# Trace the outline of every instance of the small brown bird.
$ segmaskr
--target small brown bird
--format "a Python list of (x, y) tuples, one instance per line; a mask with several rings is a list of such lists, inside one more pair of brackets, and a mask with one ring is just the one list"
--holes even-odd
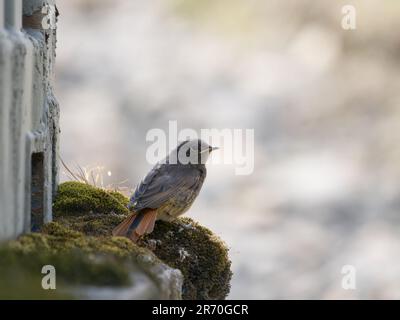
[(190, 208), (200, 191), (206, 176), (206, 169), (205, 164), (210, 153), (214, 150), (219, 148), (210, 146), (202, 140), (197, 139), (195, 140), (188, 140), (181, 143), (161, 162), (155, 165), (138, 186), (131, 198), (128, 207), (132, 213), (112, 231), (114, 236), (125, 236), (136, 242), (142, 235), (150, 233), (153, 231), (156, 220), (171, 221), (184, 213)]

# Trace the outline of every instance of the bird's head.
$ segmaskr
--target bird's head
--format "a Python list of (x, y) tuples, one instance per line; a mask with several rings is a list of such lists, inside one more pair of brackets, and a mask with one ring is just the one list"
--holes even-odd
[(171, 159), (177, 159), (177, 163), (182, 164), (201, 165), (206, 163), (211, 152), (219, 148), (213, 147), (208, 144), (200, 139), (195, 139), (191, 140), (187, 140), (180, 143), (177, 148), (172, 151), (169, 157)]

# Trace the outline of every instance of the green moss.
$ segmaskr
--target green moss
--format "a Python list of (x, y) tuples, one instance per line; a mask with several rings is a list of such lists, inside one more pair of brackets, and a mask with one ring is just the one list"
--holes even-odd
[(153, 232), (141, 241), (141, 244), (146, 246), (150, 249), (163, 261), (171, 266), (180, 270), (184, 276), (183, 290), (182, 295), (183, 299), (225, 299), (230, 290), (230, 282), (232, 275), (230, 268), (231, 264), (228, 255), (228, 249), (225, 244), (208, 229), (200, 225), (189, 218), (180, 218), (173, 222), (158, 221)]
[[(43, 242), (51, 249), (48, 250), (55, 252), (62, 252), (74, 248), (80, 249), (86, 253), (95, 254), (111, 254), (116, 257), (125, 258), (135, 257), (140, 254), (148, 253), (148, 251), (138, 246), (128, 239), (123, 237), (99, 236), (91, 236), (73, 229), (74, 225), (73, 224), (67, 225), (59, 221), (46, 224), (42, 229), (40, 234), (29, 234), (22, 237), (21, 236), (17, 243), (21, 243), (25, 246), (26, 239), (35, 239), (35, 243), (40, 243), (42, 248), (44, 247)], [(36, 239), (44, 237), (45, 241), (41, 240)]]
[(46, 258), (42, 255), (37, 256), (32, 254), (22, 254), (8, 247), (1, 247), (0, 252), (1, 259), (0, 260), (0, 300), (7, 299), (66, 299), (72, 297), (65, 292), (63, 292), (61, 283), (57, 281), (57, 288), (60, 290), (44, 290), (41, 285), (42, 278), (41, 269), (44, 265), (48, 264)]
[[(134, 243), (130, 239), (123, 237), (114, 237), (110, 236), (112, 230), (125, 216), (115, 217), (115, 220), (110, 220), (108, 215), (95, 215), (90, 217), (64, 218), (60, 218), (55, 222), (48, 223), (42, 227), (41, 234), (31, 234), (21, 237), (17, 243), (22, 245), (22, 247), (32, 247), (27, 240), (34, 238), (36, 243), (41, 244), (42, 249), (47, 247), (56, 252), (60, 252), (74, 248), (78, 248), (83, 251), (91, 254), (96, 253), (111, 254), (114, 256), (122, 258), (136, 258), (140, 256), (148, 256), (150, 251), (145, 248), (141, 247)], [(97, 219), (96, 223), (103, 228), (101, 233), (94, 231), (90, 228), (86, 228), (86, 223), (94, 223), (93, 219)], [(79, 229), (85, 230), (81, 233)], [(161, 262), (158, 259), (154, 262)], [(105, 231), (107, 228), (110, 232)]]
[(84, 216), (75, 216), (57, 217), (56, 221), (70, 229), (78, 231), (91, 236), (109, 236), (112, 234), (112, 230), (126, 217), (125, 215), (107, 214), (89, 214)]
[[(116, 286), (129, 284), (129, 268), (126, 263), (126, 258), (131, 256), (132, 251), (135, 251), (135, 246), (126, 239), (114, 238), (100, 238), (88, 237), (83, 234), (65, 227), (55, 222), (53, 222), (44, 226), (42, 233), (34, 233), (25, 235), (14, 241), (9, 242), (3, 249), (8, 251), (16, 257), (19, 257), (28, 270), (35, 270), (36, 265), (50, 264), (55, 266), (59, 276), (70, 284), (112, 285)], [(31, 263), (25, 264), (26, 259)]]
[(118, 192), (104, 190), (87, 184), (71, 181), (60, 184), (53, 206), (54, 216), (78, 216), (90, 214), (108, 214), (112, 213), (119, 214), (128, 214), (127, 203), (128, 205), (128, 199)]
[[(129, 200), (126, 196), (121, 193), (117, 191), (106, 191), (110, 194), (109, 195), (113, 197), (121, 203), (124, 207), (125, 209), (128, 206)], [(116, 213), (118, 213), (117, 211)], [(125, 213), (124, 211), (123, 213)]]
[[(117, 287), (131, 284), (130, 271), (130, 266), (112, 255), (108, 255), (98, 252), (89, 255), (82, 250), (77, 249), (65, 250), (59, 252), (52, 250), (43, 250), (42, 242), (47, 242), (47, 236), (31, 237), (23, 239), (22, 245), (7, 246), (0, 249), (0, 271), (1, 275), (0, 280), (0, 297), (4, 299), (18, 298), (23, 299), (41, 299), (72, 298), (68, 288), (84, 285), (109, 286)], [(41, 270), (44, 265), (51, 265), (55, 267), (57, 279), (56, 277), (57, 290), (44, 290), (41, 286), (42, 275)], [(25, 250), (22, 246), (28, 242), (30, 243), (30, 251)], [(37, 249), (33, 249), (36, 243), (38, 243)], [(24, 250), (18, 250), (22, 247)]]
[[(16, 240), (8, 242), (0, 248), (0, 275), (0, 298), (42, 299), (65, 298), (69, 297), (66, 289), (78, 285), (105, 286), (119, 287), (132, 284), (132, 275), (136, 269), (142, 271), (141, 258), (152, 254), (149, 251), (134, 244), (129, 239), (118, 237), (100, 237), (87, 236), (82, 233), (68, 228), (57, 222), (52, 222), (44, 226), (40, 233), (33, 233), (21, 236)], [(53, 265), (57, 271), (57, 290), (42, 290), (41, 285), (41, 268), (45, 265)], [(161, 263), (155, 256), (152, 263)], [(10, 295), (11, 290), (14, 294)]]

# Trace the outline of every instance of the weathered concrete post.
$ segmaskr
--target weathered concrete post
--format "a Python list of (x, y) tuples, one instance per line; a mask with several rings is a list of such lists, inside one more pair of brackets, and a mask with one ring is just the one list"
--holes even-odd
[(0, 166), (0, 240), (13, 238), (24, 232), (37, 230), (40, 225), (52, 219), (52, 200), (58, 181), (58, 160), (59, 108), (53, 94), (54, 65), (56, 41), (56, 33), (55, 26), (57, 11), (53, 0), (0, 0)]

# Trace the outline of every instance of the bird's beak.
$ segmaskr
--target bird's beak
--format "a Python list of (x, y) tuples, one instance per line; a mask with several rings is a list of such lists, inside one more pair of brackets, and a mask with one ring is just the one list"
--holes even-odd
[(216, 147), (209, 146), (209, 147), (199, 152), (201, 153), (201, 154), (205, 152), (211, 153), (211, 152), (220, 148)]

